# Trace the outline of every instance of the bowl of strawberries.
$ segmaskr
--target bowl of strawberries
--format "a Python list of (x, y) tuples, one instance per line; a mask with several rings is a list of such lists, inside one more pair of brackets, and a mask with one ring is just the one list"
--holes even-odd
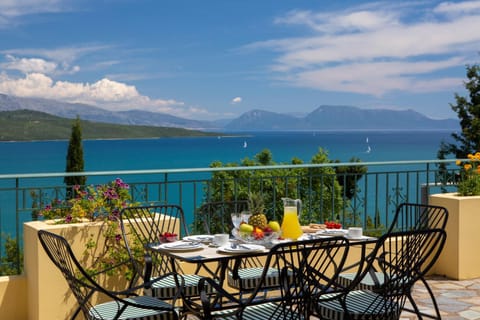
[(162, 243), (174, 242), (178, 240), (178, 235), (175, 233), (169, 232), (165, 232), (160, 235), (159, 240)]

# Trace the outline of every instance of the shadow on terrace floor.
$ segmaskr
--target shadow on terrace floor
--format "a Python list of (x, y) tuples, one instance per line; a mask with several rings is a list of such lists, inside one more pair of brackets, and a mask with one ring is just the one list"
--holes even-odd
[[(480, 278), (472, 280), (464, 280), (460, 281), (452, 280), (442, 277), (435, 276), (427, 280), (434, 293), (441, 312), (442, 319), (450, 320), (457, 319), (467, 319), (471, 320), (480, 319)], [(424, 286), (419, 282), (415, 285), (414, 292), (414, 296), (415, 300), (423, 312), (429, 314), (433, 314), (433, 309)], [(400, 320), (417, 319), (417, 317), (411, 313), (403, 312)]]
[[(472, 280), (466, 280), (460, 281), (452, 280), (442, 277), (435, 276), (427, 280), (434, 293), (441, 312), (442, 319), (447, 320), (458, 320), (462, 319), (473, 320), (480, 319), (480, 278)], [(434, 314), (433, 309), (424, 286), (419, 282), (415, 285), (414, 292), (415, 300), (422, 311), (428, 314)], [(407, 312), (403, 312), (401, 316), (401, 320), (419, 319), (414, 314)], [(430, 319), (425, 317), (423, 319)]]

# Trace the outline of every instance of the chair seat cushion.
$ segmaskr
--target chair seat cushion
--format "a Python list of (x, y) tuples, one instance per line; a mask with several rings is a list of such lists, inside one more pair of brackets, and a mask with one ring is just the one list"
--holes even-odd
[[(300, 320), (307, 320), (304, 316), (289, 309), (272, 302), (267, 303), (259, 304), (246, 307), (241, 316), (241, 319), (246, 320), (271, 319)], [(227, 310), (218, 311), (213, 313), (214, 317), (225, 320), (238, 320), (239, 318), (237, 313), (234, 312), (238, 309)]]
[[(374, 272), (373, 277), (371, 273), (367, 273), (365, 276), (357, 286), (356, 288), (362, 290), (373, 290), (378, 287), (384, 283), (384, 272)], [(338, 280), (341, 285), (345, 287), (349, 287), (354, 279), (356, 278), (356, 273), (340, 273)], [(374, 280), (374, 277), (376, 277), (377, 281)]]
[[(178, 290), (174, 275), (165, 278), (159, 281), (154, 282), (152, 286), (152, 292), (153, 296), (162, 299), (167, 299), (172, 297), (176, 295)], [(182, 275), (184, 280), (184, 284), (183, 291), (185, 296), (199, 296), (198, 283), (202, 276), (192, 274)], [(207, 292), (212, 292), (208, 289), (207, 287)]]
[[(346, 307), (351, 319), (373, 319), (398, 319), (400, 315), (401, 309), (397, 303), (390, 300), (385, 300), (382, 296), (370, 291), (362, 290), (355, 290), (347, 293), (346, 300)], [(328, 294), (322, 295), (318, 302), (317, 308), (320, 314), (320, 318), (339, 320), (348, 319), (342, 306), (338, 298), (340, 294), (336, 293), (332, 293)]]
[[(228, 285), (234, 288), (248, 290), (255, 288), (260, 282), (263, 271), (264, 271), (262, 267), (253, 267), (251, 268), (243, 268), (238, 270), (239, 279), (234, 279), (233, 274), (230, 270), (228, 273), (227, 280)], [(280, 284), (279, 275), (277, 269), (273, 268), (269, 268), (267, 272), (265, 280), (264, 285), (269, 287), (272, 286), (277, 286)]]
[[(125, 319), (132, 320), (164, 320), (177, 319), (175, 311), (171, 310), (164, 310), (166, 311), (139, 308), (128, 305), (119, 318), (115, 318), (119, 309), (124, 305), (120, 302), (112, 301), (93, 306), (89, 311), (89, 319), (96, 320), (117, 319), (121, 320)], [(171, 305), (156, 298), (145, 296), (140, 296), (136, 297), (124, 299), (144, 306), (152, 306), (173, 309)]]

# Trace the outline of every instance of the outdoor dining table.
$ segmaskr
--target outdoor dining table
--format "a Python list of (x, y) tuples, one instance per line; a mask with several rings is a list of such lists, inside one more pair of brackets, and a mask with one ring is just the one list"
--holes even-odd
[[(269, 250), (266, 246), (259, 250), (247, 250), (240, 252), (228, 252), (220, 251), (218, 246), (214, 246), (206, 243), (199, 243), (190, 250), (188, 249), (176, 249), (175, 246), (177, 243), (180, 247), (182, 241), (171, 243), (171, 250), (166, 246), (159, 245), (158, 243), (147, 245), (147, 249), (159, 252), (170, 258), (172, 267), (175, 272), (177, 262), (182, 262), (194, 264), (196, 265), (196, 272), (203, 268), (205, 270), (212, 276), (217, 279), (222, 284), (224, 281), (229, 261), (233, 259), (239, 259), (253, 257), (265, 256), (269, 254)], [(217, 265), (213, 268), (209, 267), (210, 262)], [(229, 243), (235, 245), (236, 240), (231, 240)], [(195, 242), (186, 241), (186, 242), (195, 243)]]
[[(159, 252), (171, 259), (172, 268), (175, 272), (177, 262), (183, 262), (197, 265), (197, 271), (203, 268), (212, 276), (217, 279), (222, 285), (226, 276), (226, 271), (231, 260), (236, 260), (246, 258), (267, 256), (270, 250), (276, 243), (271, 243), (261, 249), (255, 250), (248, 250), (236, 252), (231, 252), (223, 251), (218, 246), (214, 246), (210, 244), (191, 241), (176, 241), (169, 244), (163, 244), (153, 243), (146, 246), (147, 250), (151, 250)], [(349, 239), (349, 242), (352, 247), (356, 246), (360, 246), (361, 250), (360, 256), (366, 256), (367, 244), (374, 244), (378, 238), (373, 237), (363, 236), (361, 238), (355, 239)], [(182, 242), (196, 244), (190, 249), (176, 249), (175, 244), (181, 246)], [(234, 245), (245, 245), (237, 239), (231, 239), (227, 246)], [(315, 235), (304, 234), (299, 240), (307, 240), (316, 237)], [(217, 264), (213, 270), (207, 265), (211, 263)]]

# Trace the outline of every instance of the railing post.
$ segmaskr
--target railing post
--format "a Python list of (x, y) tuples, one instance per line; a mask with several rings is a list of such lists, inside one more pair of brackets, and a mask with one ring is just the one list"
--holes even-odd
[(18, 176), (15, 180), (16, 190), (15, 194), (16, 196), (15, 204), (16, 208), (15, 210), (16, 212), (16, 220), (15, 225), (16, 233), (15, 237), (16, 241), (16, 262), (17, 274), (21, 274), (20, 259), (20, 218), (19, 209), (20, 211), (19, 204), (19, 179)]

